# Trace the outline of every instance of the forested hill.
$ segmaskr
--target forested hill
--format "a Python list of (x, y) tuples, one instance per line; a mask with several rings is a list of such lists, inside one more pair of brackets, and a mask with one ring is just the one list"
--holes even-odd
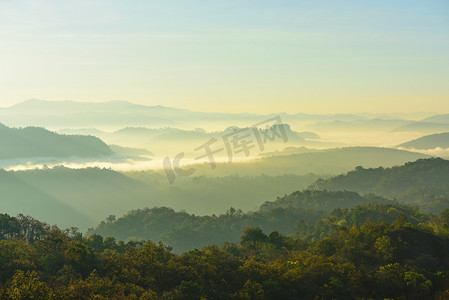
[(113, 152), (104, 142), (97, 138), (92, 136), (70, 135), (61, 135), (47, 130), (43, 128), (34, 127), (20, 128), (10, 128), (0, 123), (0, 138), (1, 142), (0, 151), (0, 159), (32, 158), (41, 157), (97, 157), (114, 154)]
[(261, 211), (268, 211), (277, 208), (292, 208), (292, 207), (313, 209), (326, 210), (331, 210), (337, 208), (349, 208), (369, 202), (374, 201), (380, 203), (386, 202), (386, 199), (373, 195), (368, 195), (362, 196), (355, 192), (343, 191), (328, 191), (307, 190), (297, 191), (282, 197), (278, 197), (274, 202), (268, 201), (261, 205)]
[(298, 223), (304, 222), (313, 225), (318, 220), (325, 217), (334, 209), (352, 208), (358, 205), (363, 205), (375, 201), (379, 203), (388, 203), (388, 200), (374, 196), (362, 196), (353, 192), (340, 192), (310, 191), (306, 190), (280, 198), (273, 202), (265, 202), (258, 211), (245, 213), (232, 208), (224, 215), (198, 216), (184, 212), (175, 212), (172, 208), (160, 207), (132, 211), (117, 219), (112, 216), (87, 233), (105, 236), (112, 236), (120, 240), (144, 240), (149, 239), (166, 243), (173, 247), (177, 251), (185, 251), (211, 244), (216, 244), (220, 245), (225, 242), (233, 242), (238, 241), (241, 231), (248, 226), (258, 226), (266, 232), (277, 230), (283, 234), (289, 234), (293, 233)]
[[(221, 244), (226, 241), (236, 241), (242, 229), (249, 226), (259, 226), (265, 231), (279, 230), (283, 235), (301, 231), (301, 236), (317, 237), (323, 233), (310, 232), (309, 228), (317, 221), (328, 216), (335, 209), (349, 209), (369, 203), (388, 204), (395, 198), (400, 202), (394, 205), (412, 204), (427, 212), (438, 214), (449, 207), (449, 191), (448, 187), (449, 161), (438, 159), (422, 159), (399, 167), (387, 168), (366, 169), (359, 167), (345, 175), (335, 177), (327, 181), (319, 180), (315, 185), (318, 190), (313, 189), (298, 191), (278, 198), (274, 201), (267, 201), (256, 211), (245, 213), (233, 209), (222, 215), (197, 216), (183, 212), (176, 212), (172, 209), (164, 207), (132, 211), (116, 220), (114, 216), (88, 233), (115, 237), (119, 239), (145, 239), (160, 240), (174, 247), (175, 251), (183, 251), (213, 243)], [(329, 229), (340, 222), (347, 223), (351, 218), (335, 220), (325, 224)], [(383, 220), (379, 216), (372, 220)]]
[(382, 168), (366, 169), (358, 166), (354, 171), (325, 180), (320, 180), (310, 187), (315, 189), (332, 191), (343, 190), (354, 191), (363, 194), (371, 193), (385, 197), (389, 199), (396, 199), (408, 203), (414, 203), (428, 206), (431, 211), (436, 212), (441, 211), (444, 207), (448, 205), (449, 191), (449, 161), (439, 158), (433, 158), (429, 159), (420, 159), (414, 162), (409, 162), (404, 165), (390, 168)]
[(146, 176), (140, 176), (137, 171), (132, 177), (113, 170), (102, 168), (93, 168), (73, 169), (61, 166), (50, 168), (19, 171), (8, 171), (0, 170), (0, 187), (2, 203), (2, 212), (14, 215), (21, 213), (31, 215), (51, 224), (56, 224), (63, 228), (74, 226), (84, 231), (98, 223), (110, 215), (122, 215), (133, 209), (158, 206), (168, 206), (176, 210), (187, 209), (192, 213), (199, 214), (223, 213), (232, 206), (241, 208), (246, 211), (256, 209), (261, 203), (274, 199), (278, 195), (305, 188), (320, 178), (312, 174), (301, 176), (295, 175), (273, 176), (262, 175), (256, 176), (194, 177), (183, 177), (177, 179), (176, 186), (172, 187), (168, 184), (165, 174), (156, 174), (152, 171), (142, 173)]
[(433, 149), (438, 147), (443, 148), (449, 148), (449, 132), (443, 132), (445, 133), (441, 133), (424, 136), (417, 139), (412, 140), (408, 142), (398, 145), (398, 147), (406, 148), (421, 149)]
[[(449, 210), (438, 216), (419, 215), (411, 208), (388, 205), (370, 204), (349, 210), (336, 210), (330, 217), (310, 226), (299, 224), (298, 233), (309, 232), (321, 233), (318, 238), (312, 240), (282, 235), (278, 231), (264, 232), (259, 227), (246, 227), (235, 242), (221, 245), (213, 245), (175, 255), (167, 245), (150, 241), (118, 241), (113, 238), (96, 235), (88, 237), (73, 229), (63, 231), (58, 228), (21, 215), (16, 217), (0, 214), (0, 299), (7, 299), (363, 299), (448, 299), (449, 291), (447, 284), (449, 268)], [(368, 218), (374, 218), (384, 222), (374, 223)], [(200, 232), (184, 238), (201, 236)]]

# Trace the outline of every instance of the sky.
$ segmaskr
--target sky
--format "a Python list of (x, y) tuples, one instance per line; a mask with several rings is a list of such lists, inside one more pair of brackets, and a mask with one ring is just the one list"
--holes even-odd
[(399, 112), (432, 111), (449, 114), (449, 1), (382, 0), (372, 1), (202, 0), (145, 1), (141, 0), (0, 0), (0, 108), (29, 99), (92, 101), (124, 100), (140, 104), (169, 106), (201, 111), (269, 113), (273, 112), (316, 113)]

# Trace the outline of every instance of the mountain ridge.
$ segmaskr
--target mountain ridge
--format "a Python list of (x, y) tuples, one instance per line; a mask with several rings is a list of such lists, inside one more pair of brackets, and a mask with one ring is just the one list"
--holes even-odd
[(0, 123), (0, 140), (2, 140), (2, 144), (0, 147), (0, 159), (32, 158), (35, 157), (71, 157), (92, 158), (111, 155), (114, 153), (103, 141), (98, 138), (93, 136), (73, 135), (63, 135), (38, 127), (12, 128)]
[(419, 138), (403, 143), (397, 146), (398, 147), (406, 148), (411, 149), (417, 149), (421, 150), (426, 149), (445, 148), (449, 148), (449, 132), (442, 132), (444, 133), (440, 133), (423, 136)]

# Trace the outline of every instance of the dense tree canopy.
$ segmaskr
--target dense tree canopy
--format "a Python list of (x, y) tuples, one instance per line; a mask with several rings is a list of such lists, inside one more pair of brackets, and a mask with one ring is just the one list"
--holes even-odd
[(404, 165), (390, 168), (374, 168), (366, 169), (362, 167), (358, 167), (353, 171), (325, 180), (320, 180), (310, 187), (315, 189), (337, 191), (343, 190), (354, 191), (363, 194), (374, 194), (406, 203), (420, 205), (428, 212), (437, 213), (449, 207), (449, 182), (448, 178), (449, 170), (449, 161), (439, 158), (434, 158), (430, 159), (420, 159), (413, 162), (409, 162)]
[(181, 252), (211, 244), (221, 244), (225, 242), (238, 242), (243, 229), (247, 227), (260, 227), (266, 234), (276, 230), (286, 235), (294, 232), (298, 223), (308, 224), (314, 226), (315, 222), (329, 215), (333, 209), (342, 208), (351, 208), (374, 201), (381, 203), (390, 203), (391, 201), (371, 195), (361, 196), (354, 192), (335, 192), (306, 190), (295, 192), (280, 198), (272, 202), (265, 202), (258, 211), (245, 213), (231, 207), (224, 215), (198, 216), (184, 212), (175, 212), (172, 208), (161, 207), (132, 211), (126, 215), (115, 220), (109, 218), (94, 229), (89, 230), (88, 234), (98, 234), (104, 236), (112, 236), (119, 240), (152, 240), (161, 241), (172, 246), (175, 252)]
[[(281, 235), (277, 230), (266, 233), (259, 227), (249, 227), (243, 230), (239, 243), (225, 243), (221, 245), (212, 245), (175, 255), (169, 246), (149, 241), (132, 241), (125, 243), (110, 237), (104, 238), (100, 235), (84, 236), (74, 228), (63, 230), (24, 216), (12, 217), (4, 214), (0, 215), (0, 298), (24, 299), (201, 299), (346, 299), (426, 299), (437, 297), (444, 299), (448, 296), (449, 248), (448, 211), (436, 216), (422, 214), (410, 207), (388, 204), (369, 203), (352, 209), (337, 209), (328, 217), (317, 222), (310, 232), (319, 232), (326, 221), (334, 225), (333, 229), (312, 239)], [(229, 214), (242, 214), (230, 210)]]

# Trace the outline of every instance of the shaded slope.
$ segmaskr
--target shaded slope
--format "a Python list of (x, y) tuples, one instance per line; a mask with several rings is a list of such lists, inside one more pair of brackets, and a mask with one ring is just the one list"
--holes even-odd
[(90, 218), (84, 213), (72, 206), (51, 195), (37, 185), (31, 184), (13, 172), (7, 172), (0, 169), (0, 188), (1, 194), (0, 199), (2, 212), (8, 213), (14, 215), (21, 213), (25, 215), (32, 215), (50, 224), (57, 224), (62, 227), (80, 226), (80, 224), (91, 224), (95, 220)]
[(443, 148), (449, 148), (449, 132), (445, 132), (445, 133), (434, 134), (421, 137), (402, 144), (398, 145), (398, 147), (413, 149), (434, 149), (438, 147)]
[[(427, 204), (441, 197), (447, 199), (449, 196), (449, 161), (438, 158), (422, 159), (400, 166), (383, 169), (385, 168), (366, 169), (358, 166), (354, 171), (325, 180), (321, 180), (316, 183), (313, 188), (324, 190), (346, 190), (355, 191), (359, 193), (372, 193), (389, 198), (395, 198), (402, 201), (409, 202), (415, 202), (421, 204)], [(445, 207), (436, 207), (437, 211)]]
[(60, 135), (41, 128), (33, 127), (29, 127), (21, 129), (17, 128), (10, 128), (0, 124), (0, 138), (1, 142), (0, 149), (0, 159), (30, 158), (37, 157), (98, 157), (113, 154), (112, 150), (103, 142), (98, 138), (91, 136), (67, 135)]
[[(196, 170), (195, 175), (212, 175), (219, 176), (237, 174), (245, 175), (250, 174), (268, 174), (272, 176), (286, 174), (297, 174), (301, 175), (310, 173), (319, 174), (328, 174), (335, 175), (350, 171), (357, 166), (372, 167), (389, 167), (403, 164), (410, 161), (414, 161), (420, 158), (429, 158), (429, 155), (413, 152), (389, 148), (369, 147), (347, 147), (321, 150), (302, 148), (289, 148), (286, 153), (280, 152), (274, 152), (271, 157), (264, 156), (263, 158), (251, 162), (243, 163), (225, 163), (217, 164), (216, 169), (211, 170), (209, 164), (199, 165), (195, 165)], [(297, 150), (297, 154), (288, 154), (296, 152)]]

